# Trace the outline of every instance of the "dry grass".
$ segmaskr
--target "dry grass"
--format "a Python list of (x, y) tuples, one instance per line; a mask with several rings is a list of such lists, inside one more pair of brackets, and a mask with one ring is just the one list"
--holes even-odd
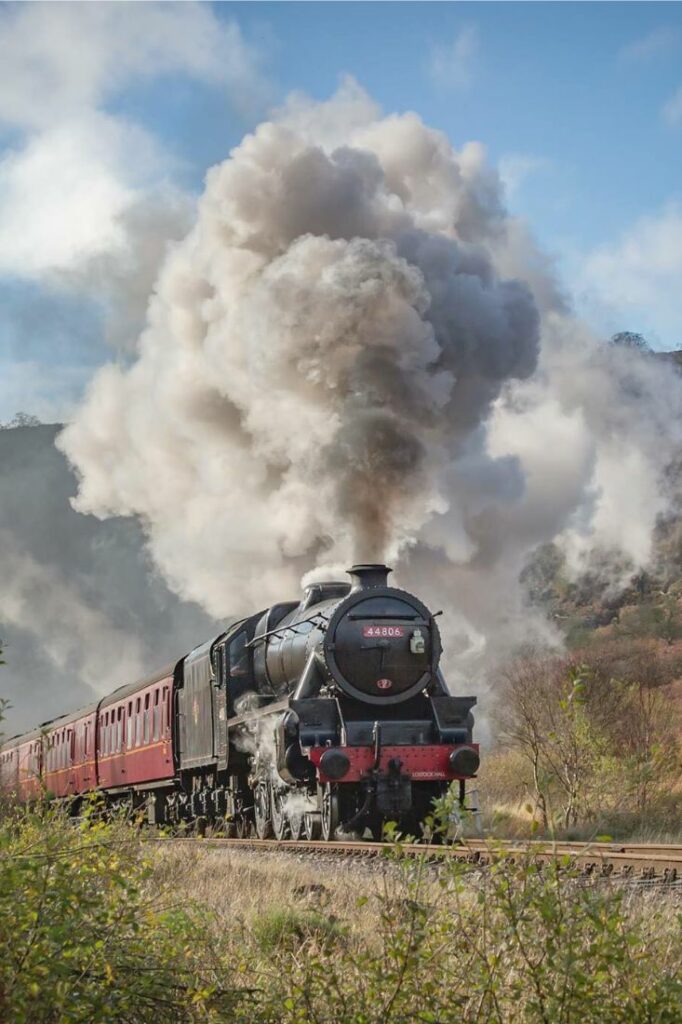
[[(315, 855), (213, 848), (202, 846), (201, 839), (184, 843), (159, 844), (154, 850), (154, 873), (151, 883), (164, 897), (170, 894), (181, 904), (189, 900), (207, 908), (214, 915), (219, 927), (233, 927), (236, 923), (250, 928), (255, 921), (277, 909), (322, 911), (347, 926), (350, 936), (362, 940), (375, 933), (379, 904), (401, 902), (414, 877), (408, 862), (395, 863), (389, 857), (362, 862)], [(679, 911), (680, 894), (673, 890), (650, 889), (634, 886), (626, 889), (628, 907), (632, 915), (645, 919), (664, 908), (672, 922)], [(419, 887), (424, 904), (443, 907), (451, 896), (450, 887), (439, 878), (437, 869), (425, 868), (423, 864), (413, 870), (422, 872)], [(464, 894), (458, 887), (456, 900), (458, 914), (471, 900), (471, 910), (475, 908), (484, 872), (470, 871), (470, 882)], [(605, 879), (600, 884), (621, 887), (617, 877), (610, 883)]]
[[(351, 935), (358, 937), (372, 934), (376, 920), (377, 900), (391, 895), (399, 883), (389, 861), (377, 860), (369, 867), (329, 858), (316, 859), (309, 854), (268, 853), (202, 846), (201, 839), (184, 843), (159, 843), (154, 852), (155, 875), (153, 881), (166, 898), (189, 898), (206, 907), (214, 914), (218, 926), (232, 927), (236, 924), (250, 928), (260, 918), (276, 909), (321, 911), (332, 914), (347, 926)], [(359, 897), (366, 897), (368, 901), (358, 906)]]

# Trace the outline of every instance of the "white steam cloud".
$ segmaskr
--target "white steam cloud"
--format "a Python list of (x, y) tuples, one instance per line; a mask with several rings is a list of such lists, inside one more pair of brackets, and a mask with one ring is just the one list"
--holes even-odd
[(413, 114), (383, 117), (362, 90), (348, 81), (329, 103), (315, 104), (299, 96), (210, 171), (194, 229), (168, 254), (156, 284), (136, 361), (128, 370), (111, 364), (96, 374), (84, 405), (58, 442), (81, 477), (76, 509), (102, 517), (137, 514), (145, 524), (153, 557), (173, 587), (217, 616), (258, 607), (296, 592), (302, 573), (323, 566), (386, 558), (432, 604), (443, 601), (451, 652), (496, 653), (542, 626), (524, 605), (517, 577), (530, 551), (549, 539), (560, 542), (579, 566), (595, 545), (620, 550), (637, 565), (647, 561), (654, 522), (668, 502), (662, 474), (679, 441), (680, 384), (643, 355), (603, 347), (567, 312), (559, 291), (527, 232), (505, 213), (501, 184), (476, 143), (458, 150)]

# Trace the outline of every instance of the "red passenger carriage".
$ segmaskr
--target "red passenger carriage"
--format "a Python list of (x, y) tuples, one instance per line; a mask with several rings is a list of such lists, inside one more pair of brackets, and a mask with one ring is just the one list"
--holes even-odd
[(120, 789), (171, 779), (174, 774), (172, 739), (172, 719), (173, 665), (145, 680), (123, 687), (101, 701), (98, 712), (97, 751), (98, 787), (105, 790)]

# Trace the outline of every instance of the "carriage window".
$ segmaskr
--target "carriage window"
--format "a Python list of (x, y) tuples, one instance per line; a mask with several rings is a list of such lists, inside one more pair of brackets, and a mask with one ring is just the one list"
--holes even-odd
[(117, 726), (116, 751), (121, 753), (123, 738), (123, 707), (119, 706), (117, 710)]
[(150, 738), (150, 695), (148, 692), (145, 696), (144, 711), (144, 743), (147, 744)]
[(133, 705), (130, 701), (127, 707), (126, 730), (126, 748), (131, 749), (133, 745)]
[(230, 677), (241, 679), (249, 674), (249, 650), (246, 645), (248, 637), (246, 631), (242, 631), (229, 645), (229, 667)]
[(140, 746), (142, 742), (142, 726), (141, 703), (141, 698), (138, 697), (136, 701), (135, 717), (136, 719), (136, 732), (135, 745)]
[(164, 736), (166, 735), (168, 727), (168, 687), (164, 686), (162, 690), (162, 728)]
[(158, 688), (154, 692), (153, 723), (153, 738), (155, 741), (159, 739), (160, 733), (160, 728), (161, 710), (159, 702), (160, 692)]
[(73, 765), (75, 758), (75, 733), (73, 727), (69, 732), (69, 764)]

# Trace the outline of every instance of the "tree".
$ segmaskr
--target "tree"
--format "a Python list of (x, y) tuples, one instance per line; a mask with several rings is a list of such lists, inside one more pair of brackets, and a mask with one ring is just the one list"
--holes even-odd
[(620, 635), (633, 638), (650, 638), (663, 640), (669, 647), (682, 637), (682, 612), (679, 605), (678, 584), (652, 593), (649, 600), (621, 610), (616, 631)]
[(609, 342), (613, 345), (640, 351), (641, 352), (651, 352), (651, 348), (645, 338), (640, 333), (628, 331), (616, 332), (611, 338)]
[(660, 813), (668, 815), (669, 797), (679, 778), (680, 716), (666, 686), (677, 673), (674, 661), (649, 641), (625, 642), (616, 639), (571, 658), (532, 654), (514, 662), (503, 672), (498, 720), (506, 750), (518, 751), (532, 769), (535, 808), (545, 829), (554, 822), (567, 828), (604, 811), (650, 816), (657, 801)]
[(590, 652), (592, 681), (590, 713), (605, 740), (606, 753), (601, 766), (603, 787), (615, 802), (644, 815), (655, 798), (665, 797), (675, 785), (679, 772), (679, 741), (680, 721), (676, 703), (670, 700), (668, 684), (679, 673), (675, 661), (661, 655), (650, 642), (622, 642), (614, 641)]
[(20, 411), (15, 414), (13, 418), (6, 423), (0, 425), (0, 429), (11, 429), (19, 427), (36, 426), (40, 425), (41, 423), (40, 419), (33, 415)]
[(506, 742), (521, 749), (532, 770), (535, 802), (544, 829), (550, 826), (553, 797), (561, 801), (557, 817), (564, 827), (575, 825), (582, 813), (589, 813), (592, 778), (600, 746), (588, 709), (590, 673), (585, 666), (563, 658), (532, 655), (518, 660), (507, 669), (504, 675), (500, 721)]

